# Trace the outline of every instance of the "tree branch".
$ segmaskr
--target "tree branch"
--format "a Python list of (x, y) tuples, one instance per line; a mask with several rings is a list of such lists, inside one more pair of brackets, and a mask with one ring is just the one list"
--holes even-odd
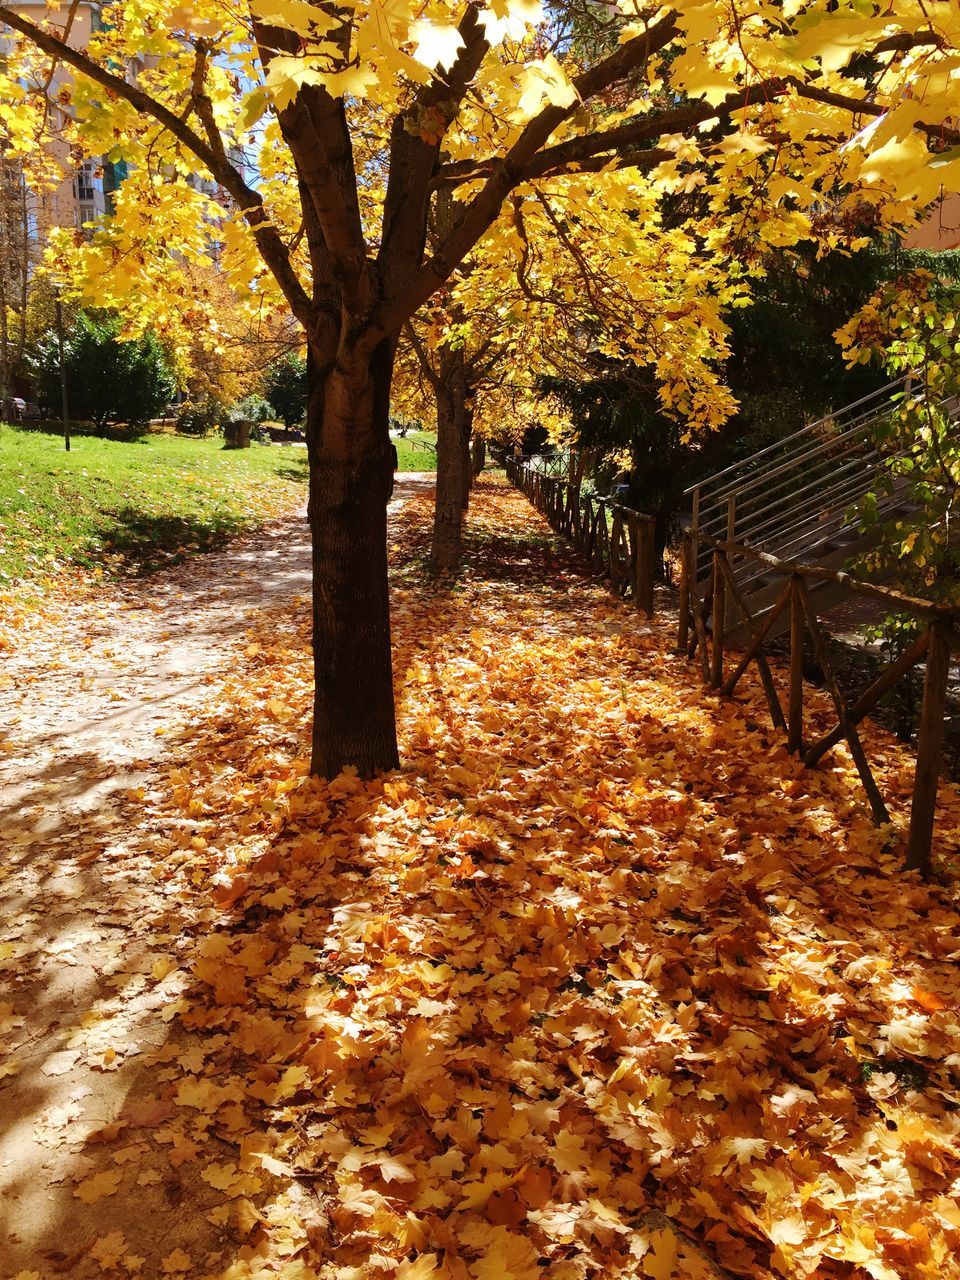
[(212, 101), (205, 86), (208, 45), (200, 38), (195, 45), (195, 62), (192, 78), (190, 103), (183, 119), (189, 119), (190, 109), (194, 110), (201, 125), (211, 149), (223, 163), (228, 163), (222, 137), (216, 124)]
[(472, 247), (493, 223), (510, 191), (525, 179), (525, 170), (557, 127), (578, 109), (579, 105), (627, 77), (644, 64), (649, 57), (667, 45), (677, 35), (676, 14), (669, 12), (641, 33), (573, 80), (576, 96), (569, 106), (562, 107), (550, 104), (528, 123), (506, 155), (497, 163), (481, 190), (468, 205), (457, 223), (402, 295), (389, 301), (371, 332), (371, 336), (395, 333), (406, 319), (449, 277)]
[(388, 186), (384, 204), (381, 246), (378, 258), (384, 297), (389, 301), (406, 286), (412, 272), (417, 270), (423, 259), (427, 202), (443, 136), (456, 116), (469, 87), (490, 47), (474, 5), (468, 5), (458, 27), (463, 44), (455, 61), (445, 79), (438, 78), (421, 88), (410, 107), (394, 119), (391, 134)]
[(296, 317), (308, 329), (313, 318), (311, 303), (294, 269), (280, 235), (270, 221), (261, 196), (247, 184), (242, 175), (226, 158), (221, 156), (183, 120), (172, 111), (139, 88), (115, 74), (5, 5), (0, 5), (0, 19), (40, 49), (63, 62), (128, 102), (141, 114), (158, 122), (192, 153), (233, 198), (252, 231), (264, 262), (275, 278)]
[[(324, 254), (318, 255), (315, 243), (312, 247), (315, 269), (315, 298), (325, 294), (329, 303), (344, 296), (340, 284), (348, 282), (352, 304), (361, 311), (369, 305), (370, 282), (367, 271), (367, 250), (362, 227), (351, 138), (342, 101), (332, 98), (322, 85), (301, 85), (292, 102), (276, 112), (281, 132), (291, 151), (303, 189), (307, 194), (324, 241)], [(301, 49), (297, 34), (254, 21), (254, 32), (262, 66), (266, 72), (277, 53), (295, 56)], [(337, 38), (345, 62), (348, 53), (351, 25), (345, 18)], [(323, 269), (317, 272), (323, 258)]]
[[(727, 117), (735, 111), (772, 97), (774, 88), (784, 89), (782, 80), (731, 94), (719, 104), (693, 103), (667, 111), (651, 113), (610, 129), (580, 135), (540, 151), (523, 169), (520, 182), (580, 170), (589, 161), (607, 155), (595, 167), (599, 168), (608, 163), (612, 153), (619, 153), (666, 134), (681, 133), (702, 123)], [(456, 185), (475, 180), (493, 172), (498, 162), (492, 159), (477, 161), (463, 161), (443, 166), (437, 176), (437, 186)]]
[[(589, 167), (600, 168), (617, 154), (665, 134), (679, 133), (711, 120), (728, 118), (735, 111), (777, 100), (790, 88), (802, 97), (851, 112), (875, 116), (882, 115), (888, 108), (876, 103), (818, 89), (796, 77), (769, 79), (730, 94), (719, 104), (693, 103), (664, 112), (651, 113), (614, 128), (581, 135), (540, 151), (525, 167), (521, 180), (531, 180), (587, 169), (587, 163), (607, 153), (609, 158)], [(467, 160), (446, 164), (435, 175), (434, 186), (455, 186), (492, 175), (500, 161), (495, 156), (475, 161)], [(880, 42), (869, 51), (871, 56), (920, 47), (943, 45), (943, 38), (933, 31), (893, 35)], [(914, 128), (932, 138), (960, 144), (960, 132), (945, 126), (918, 122)]]
[(403, 330), (411, 345), (417, 357), (420, 368), (427, 378), (435, 392), (440, 389), (440, 379), (430, 363), (428, 355), (416, 332), (411, 319), (404, 323)]
[[(839, 108), (854, 115), (861, 114), (875, 117), (883, 115), (891, 108), (884, 105), (817, 88), (792, 77), (789, 83), (800, 97)], [(914, 123), (914, 129), (932, 139), (939, 141), (947, 141), (955, 145), (960, 143), (960, 131), (942, 124), (936, 125), (918, 121)]]

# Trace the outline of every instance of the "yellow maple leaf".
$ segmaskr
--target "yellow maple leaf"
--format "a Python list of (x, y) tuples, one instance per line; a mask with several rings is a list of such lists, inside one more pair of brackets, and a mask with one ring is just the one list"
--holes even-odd
[(164, 954), (156, 958), (153, 963), (151, 971), (154, 978), (161, 981), (178, 968), (176, 958), (168, 954)]
[(122, 1231), (114, 1231), (107, 1236), (98, 1238), (89, 1249), (89, 1255), (99, 1262), (102, 1268), (107, 1271), (115, 1269), (118, 1261), (126, 1247), (126, 1241)]
[(121, 1170), (107, 1170), (94, 1175), (78, 1185), (73, 1194), (90, 1206), (105, 1197), (116, 1194), (123, 1176)]
[(374, 1162), (378, 1165), (381, 1175), (386, 1182), (409, 1182), (415, 1180), (415, 1176), (408, 1166), (398, 1159), (389, 1155), (377, 1157)]
[(164, 1274), (175, 1275), (189, 1271), (192, 1265), (192, 1257), (183, 1250), (178, 1247), (169, 1255), (161, 1260), (161, 1267)]
[(531, 1242), (515, 1233), (501, 1230), (482, 1257), (469, 1266), (470, 1274), (477, 1280), (534, 1280), (543, 1274), (538, 1264), (538, 1256)]
[(396, 1280), (428, 1280), (429, 1277), (438, 1277), (438, 1259), (435, 1253), (422, 1254), (413, 1261), (403, 1260), (395, 1273)]
[(564, 1131), (557, 1135), (555, 1142), (555, 1153), (552, 1158), (554, 1165), (558, 1172), (565, 1173), (586, 1169), (590, 1166), (591, 1160), (582, 1136)]
[(675, 1234), (668, 1230), (659, 1230), (651, 1233), (650, 1240), (650, 1248), (643, 1258), (644, 1273), (653, 1280), (673, 1280), (678, 1275), (676, 1268), (678, 1249), (678, 1241)]

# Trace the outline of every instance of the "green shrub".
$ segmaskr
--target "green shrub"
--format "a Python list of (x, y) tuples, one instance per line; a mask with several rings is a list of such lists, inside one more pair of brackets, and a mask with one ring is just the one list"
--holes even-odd
[(307, 399), (307, 375), (306, 360), (300, 355), (293, 353), (276, 362), (268, 370), (265, 381), (266, 397), (276, 416), (289, 428), (303, 421), (306, 415)]
[[(80, 311), (65, 337), (64, 358), (70, 416), (77, 420), (90, 419), (100, 431), (109, 423), (122, 422), (134, 427), (142, 426), (160, 413), (176, 391), (176, 383), (163, 347), (155, 335), (149, 333), (138, 339), (124, 340), (119, 339), (120, 319), (101, 313), (92, 314)], [(40, 342), (33, 363), (40, 403), (53, 412), (59, 412), (61, 401), (60, 355), (56, 333), (49, 333)]]
[(176, 428), (178, 432), (187, 435), (205, 437), (216, 427), (220, 426), (228, 419), (229, 411), (225, 403), (213, 396), (205, 396), (196, 400), (184, 402), (177, 420)]
[(230, 412), (230, 417), (234, 419), (260, 423), (270, 420), (274, 417), (274, 411), (270, 403), (261, 395), (255, 393), (247, 396), (236, 404)]

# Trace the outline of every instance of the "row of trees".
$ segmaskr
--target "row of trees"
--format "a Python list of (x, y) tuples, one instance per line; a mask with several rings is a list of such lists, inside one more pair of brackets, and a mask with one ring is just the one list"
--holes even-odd
[[(169, 413), (175, 397), (183, 388), (183, 366), (177, 350), (150, 329), (133, 337), (126, 333), (123, 318), (112, 312), (76, 310), (68, 314), (62, 362), (68, 389), (71, 416), (78, 421), (90, 421), (99, 431), (117, 423), (138, 430), (151, 419)], [(192, 378), (187, 388), (192, 394), (177, 407), (178, 428), (193, 434), (205, 434), (215, 425), (236, 417), (280, 420), (288, 428), (303, 421), (306, 409), (306, 362), (294, 351), (271, 364), (263, 373), (253, 368), (244, 379), (223, 381), (211, 369), (203, 379)], [(29, 382), (41, 410), (55, 417), (61, 410), (61, 358), (57, 329), (48, 327), (26, 338), (9, 373)], [(258, 388), (233, 403), (227, 398), (230, 387)]]
[[(876, 231), (908, 223), (954, 179), (958, 84), (948, 72), (960, 34), (953, 7), (807, 0), (679, 0), (668, 8), (580, 1), (469, 3), (255, 1), (248, 5), (117, 0), (109, 24), (75, 49), (53, 27), (0, 4), (0, 16), (19, 37), (2, 70), (6, 119), (23, 136), (42, 128), (51, 59), (76, 71), (75, 87), (64, 93), (71, 142), (83, 154), (110, 152), (130, 166), (112, 218), (87, 242), (61, 241), (58, 264), (82, 297), (130, 311), (130, 325), (189, 325), (187, 271), (212, 260), (237, 298), (278, 327), (295, 320), (307, 347), (307, 425), (314, 580), (314, 771), (328, 775), (351, 763), (365, 773), (396, 764), (386, 560), (386, 505), (391, 483), (389, 411), (393, 387), (403, 396), (404, 343), (438, 405), (439, 520), (454, 551), (462, 498), (465, 429), (482, 414), (523, 402), (539, 372), (627, 360), (650, 371), (662, 413), (692, 431), (719, 426), (737, 407), (720, 371), (729, 354), (729, 313), (748, 302), (774, 251), (810, 239), (821, 251), (860, 247), (865, 223)], [(188, 178), (199, 169), (230, 196), (230, 208), (218, 207)], [(117, 71), (146, 53), (149, 65), (134, 82)]]

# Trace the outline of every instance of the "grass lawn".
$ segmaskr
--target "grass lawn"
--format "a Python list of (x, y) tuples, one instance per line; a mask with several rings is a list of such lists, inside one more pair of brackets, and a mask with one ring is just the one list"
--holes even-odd
[(436, 434), (423, 431), (412, 431), (405, 437), (392, 436), (392, 440), (398, 450), (398, 471), (436, 471)]
[(291, 508), (306, 491), (306, 454), (302, 448), (254, 445), (248, 450), (224, 451), (221, 439), (197, 439), (157, 433), (127, 443), (79, 435), (66, 453), (60, 435), (0, 425), (0, 583), (42, 575), (71, 564), (98, 569), (113, 577), (145, 572), (219, 545), (238, 532)]

